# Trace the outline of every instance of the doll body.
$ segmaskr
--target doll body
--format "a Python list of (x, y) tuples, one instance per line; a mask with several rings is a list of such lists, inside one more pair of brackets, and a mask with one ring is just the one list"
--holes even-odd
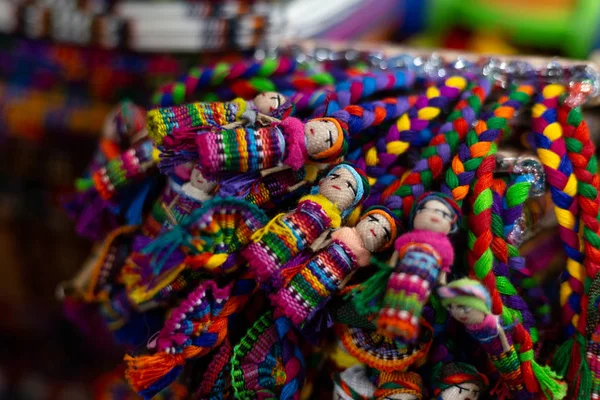
[(414, 340), (418, 333), (418, 326), (423, 307), (428, 301), (433, 286), (440, 282), (445, 282), (445, 278), (454, 260), (454, 251), (451, 243), (447, 236), (452, 229), (452, 225), (456, 223), (457, 212), (448, 202), (449, 200), (431, 194), (416, 203), (413, 219), (413, 230), (399, 237), (395, 244), (397, 259), (390, 277), (377, 324), (382, 333), (391, 336), (399, 336), (408, 340)]
[(343, 227), (332, 233), (332, 241), (323, 249), (319, 251), (308, 261), (275, 293), (270, 296), (272, 303), (297, 326), (302, 325), (313, 317), (317, 311), (323, 308), (334, 292), (340, 290), (356, 269), (368, 265), (371, 257), (371, 251), (378, 251), (390, 245), (396, 237), (397, 227), (389, 211), (379, 208), (368, 212), (361, 219), (355, 228)]
[(266, 92), (259, 95), (252, 101), (248, 101), (238, 98), (228, 102), (197, 102), (178, 106), (155, 109), (149, 111), (147, 116), (148, 126), (148, 134), (157, 145), (161, 145), (167, 135), (176, 134), (177, 131), (183, 131), (196, 128), (221, 127), (235, 122), (242, 121), (245, 113), (254, 112), (265, 114), (271, 114), (286, 102), (285, 97), (278, 93), (272, 92)]
[(350, 209), (356, 206), (365, 196), (365, 187), (368, 194), (368, 184), (352, 166), (345, 164), (340, 164), (331, 170), (327, 176), (321, 180), (315, 193), (301, 198), (296, 209), (289, 213), (276, 216), (265, 228), (254, 234), (252, 243), (245, 248), (241, 253), (248, 263), (249, 268), (255, 272), (259, 282), (266, 282), (286, 263), (299, 253), (307, 248), (331, 228), (338, 228), (341, 224), (341, 218), (349, 213)]
[(346, 146), (343, 126), (333, 118), (322, 118), (310, 120), (305, 124), (293, 117), (288, 117), (279, 122), (262, 128), (242, 127), (231, 129), (213, 129), (202, 133), (195, 136), (197, 150), (200, 164), (207, 174), (216, 174), (226, 172), (234, 172), (239, 173), (264, 171), (279, 167), (284, 167), (298, 170), (308, 161), (332, 162), (342, 156)]

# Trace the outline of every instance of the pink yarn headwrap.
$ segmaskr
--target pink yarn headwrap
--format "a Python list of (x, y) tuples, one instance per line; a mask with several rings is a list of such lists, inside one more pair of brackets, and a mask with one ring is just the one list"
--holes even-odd
[(308, 158), (304, 128), (304, 124), (298, 119), (293, 117), (289, 117), (282, 120), (279, 125), (285, 138), (286, 146), (286, 155), (284, 161), (283, 159), (284, 164), (289, 166), (295, 170), (301, 169)]

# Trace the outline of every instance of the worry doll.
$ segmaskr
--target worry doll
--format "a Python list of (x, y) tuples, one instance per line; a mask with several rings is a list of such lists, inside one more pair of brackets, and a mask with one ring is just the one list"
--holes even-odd
[[(447, 308), (452, 317), (462, 324), (470, 335), (479, 342), (500, 374), (502, 383), (510, 392), (510, 398), (521, 399), (537, 398), (534, 394), (543, 392), (548, 399), (563, 399), (566, 395), (566, 384), (560, 380), (556, 373), (549, 368), (538, 365), (534, 358), (530, 339), (528, 343), (522, 339), (524, 327), (520, 324), (504, 327), (498, 315), (494, 315), (491, 311), (491, 298), (486, 288), (480, 282), (466, 278), (462, 278), (438, 289), (442, 305)], [(520, 357), (517, 353), (524, 354), (531, 348), (531, 358)], [(514, 346), (518, 345), (518, 353)]]
[[(198, 153), (191, 156), (197, 158), (204, 171), (208, 174), (259, 172), (264, 175), (286, 168), (298, 170), (308, 162), (323, 163), (334, 163), (348, 151), (348, 131), (346, 123), (333, 118), (317, 118), (303, 122), (296, 118), (288, 117), (261, 128), (241, 127), (230, 129), (211, 129), (195, 136), (195, 149)], [(161, 161), (161, 168), (176, 163), (165, 153), (165, 159)]]
[(262, 283), (267, 282), (280, 268), (303, 250), (324, 240), (331, 229), (339, 228), (343, 219), (362, 201), (369, 195), (369, 185), (364, 172), (346, 163), (341, 163), (333, 168), (312, 190), (312, 194), (302, 197), (299, 201), (296, 209), (288, 213), (279, 214), (264, 227), (253, 234), (251, 242), (241, 253), (242, 257), (246, 260), (251, 271), (255, 273), (258, 281)]
[(431, 192), (423, 194), (415, 203), (409, 217), (411, 231), (400, 236), (395, 243), (396, 251), (392, 259), (394, 269), (388, 281), (377, 323), (380, 332), (391, 337), (399, 336), (407, 340), (413, 340), (418, 335), (419, 321), (423, 307), (428, 301), (432, 287), (439, 282), (443, 284), (454, 260), (454, 251), (448, 235), (458, 230), (458, 223), (461, 212), (457, 204), (449, 197), (441, 193)]
[(282, 271), (282, 275), (292, 275), (288, 278), (282, 277), (285, 282), (283, 287), (269, 296), (273, 304), (297, 326), (302, 325), (314, 316), (316, 312), (323, 308), (334, 292), (342, 288), (357, 268), (369, 265), (371, 254), (391, 247), (397, 236), (399, 227), (391, 211), (383, 207), (374, 207), (367, 211), (360, 219), (355, 227), (343, 227), (333, 232), (328, 244), (318, 251), (307, 261), (296, 267), (287, 268)]
[(207, 129), (211, 127), (221, 127), (236, 123), (249, 122), (253, 127), (258, 115), (279, 115), (278, 110), (282, 109), (287, 100), (283, 95), (275, 92), (266, 92), (258, 95), (252, 100), (247, 101), (241, 98), (237, 98), (229, 102), (199, 102), (151, 110), (147, 114), (148, 135), (158, 147), (170, 134), (176, 141), (178, 132), (185, 132), (193, 129), (197, 130), (202, 128)]
[(478, 372), (476, 368), (469, 364), (459, 362), (443, 363), (439, 362), (433, 369), (432, 380), (433, 395), (435, 400), (478, 400), (489, 384), (488, 379), (486, 376)]

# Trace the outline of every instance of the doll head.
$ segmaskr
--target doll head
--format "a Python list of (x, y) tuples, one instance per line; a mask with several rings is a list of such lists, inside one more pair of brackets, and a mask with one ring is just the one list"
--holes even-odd
[(428, 192), (419, 197), (413, 206), (410, 217), (411, 225), (412, 229), (417, 229), (446, 234), (455, 233), (458, 229), (458, 225), (461, 214), (460, 208), (453, 199), (446, 195), (436, 192)]
[(447, 400), (477, 400), (483, 391), (485, 391), (488, 385), (488, 380), (486, 376), (478, 372), (476, 368), (468, 364), (459, 362), (452, 362), (445, 364), (439, 363), (433, 368), (432, 379), (433, 393), (436, 399)]
[(351, 400), (357, 398), (372, 398), (376, 386), (372, 383), (367, 374), (367, 369), (362, 363), (348, 368), (342, 372), (334, 374), (334, 389), (333, 400)]
[(104, 137), (121, 143), (124, 145), (129, 146), (142, 139), (146, 136), (144, 133), (146, 125), (146, 113), (144, 109), (129, 101), (123, 101), (112, 111), (106, 119), (103, 130)]
[(285, 97), (279, 93), (275, 92), (263, 92), (255, 97), (253, 101), (255, 107), (258, 112), (262, 114), (270, 114), (281, 107), (286, 101)]
[(491, 298), (486, 288), (479, 282), (468, 278), (464, 278), (453, 282), (439, 288), (438, 293), (441, 298), (442, 305), (447, 308), (453, 318), (466, 325), (478, 324), (483, 322), (486, 316), (491, 314)]
[(378, 378), (378, 386), (374, 394), (374, 399), (377, 400), (391, 399), (400, 400), (422, 400), (424, 395), (424, 391), (422, 379), (417, 373), (411, 372), (381, 372)]
[(209, 194), (213, 192), (217, 185), (216, 181), (208, 178), (204, 175), (199, 165), (200, 164), (196, 164), (191, 171), (189, 183), (195, 188)]
[(319, 185), (313, 189), (313, 193), (318, 193), (324, 196), (337, 206), (341, 213), (342, 217), (346, 216), (361, 202), (369, 196), (370, 186), (363, 171), (347, 163), (341, 163), (336, 166), (323, 178), (319, 181)]
[(364, 244), (365, 248), (371, 252), (375, 252), (387, 249), (394, 243), (399, 231), (399, 223), (390, 210), (384, 207), (379, 206), (375, 206), (368, 209), (366, 213), (362, 216), (356, 226), (356, 228)]
[(326, 163), (333, 162), (343, 156), (347, 151), (349, 142), (346, 124), (334, 118), (314, 118), (305, 123), (304, 128), (304, 132), (306, 140), (306, 146), (309, 156), (313, 161)]

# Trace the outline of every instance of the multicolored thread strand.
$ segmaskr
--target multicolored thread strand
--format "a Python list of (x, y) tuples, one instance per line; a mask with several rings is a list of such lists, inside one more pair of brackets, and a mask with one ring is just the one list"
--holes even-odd
[(190, 69), (187, 74), (181, 77), (175, 82), (162, 86), (154, 95), (152, 101), (156, 106), (164, 107), (181, 104), (188, 100), (195, 94), (208, 87), (216, 87), (228, 81), (232, 81), (238, 79), (249, 79), (255, 76), (260, 77), (283, 76), (288, 75), (304, 66), (293, 59), (286, 57), (281, 57), (276, 59), (266, 58), (261, 61), (243, 61), (231, 64), (222, 62), (217, 64), (211, 68), (195, 67)]
[(578, 181), (577, 188), (577, 197), (583, 231), (582, 238), (584, 254), (584, 266), (586, 270), (586, 276), (584, 282), (584, 293), (581, 299), (581, 312), (578, 330), (588, 338), (586, 357), (592, 373), (591, 399), (600, 397), (600, 369), (598, 363), (598, 346), (594, 341), (599, 319), (597, 307), (598, 293), (593, 293), (592, 284), (597, 278), (600, 267), (600, 177), (598, 173), (598, 165), (595, 153), (596, 148), (591, 139), (589, 130), (579, 107), (573, 107), (565, 100), (558, 109), (558, 120), (563, 130), (568, 158), (572, 163), (574, 173)]
[(567, 327), (567, 334), (570, 338), (564, 343), (556, 354), (553, 365), (561, 375), (566, 375), (569, 382), (569, 395), (575, 395), (589, 393), (590, 370), (585, 357), (585, 338), (578, 330), (581, 307), (581, 298), (584, 293), (584, 281), (586, 274), (583, 264), (583, 255), (580, 249), (578, 217), (580, 213), (576, 199), (577, 189), (577, 180), (574, 174), (572, 165), (568, 157), (562, 128), (558, 121), (558, 110), (560, 98), (566, 90), (562, 85), (551, 84), (545, 86), (532, 110), (532, 124), (538, 156), (543, 165), (549, 185), (559, 226), (559, 234), (567, 255), (567, 264), (564, 274), (565, 280), (560, 287), (560, 302), (563, 309), (563, 320)]
[[(422, 151), (421, 158), (405, 178), (396, 180), (383, 191), (379, 203), (397, 210), (398, 215), (408, 215), (416, 198), (430, 188), (435, 180), (442, 176), (445, 166), (450, 162), (458, 147), (475, 121), (481, 107), (490, 93), (492, 86), (488, 78), (484, 78), (477, 82), (477, 85), (467, 89), (440, 131), (430, 142), (429, 146)], [(377, 200), (373, 196), (373, 201)]]
[(383, 138), (384, 143), (371, 149), (372, 154), (365, 155), (370, 158), (376, 157), (378, 161), (376, 165), (379, 170), (387, 172), (388, 168), (396, 162), (399, 156), (405, 152), (413, 144), (425, 141), (425, 143), (430, 142), (432, 125), (438, 116), (446, 110), (450, 105), (463, 91), (467, 87), (468, 81), (465, 77), (455, 75), (445, 79), (437, 85), (433, 85), (427, 88), (424, 95), (419, 96), (412, 107), (405, 113), (392, 125)]

